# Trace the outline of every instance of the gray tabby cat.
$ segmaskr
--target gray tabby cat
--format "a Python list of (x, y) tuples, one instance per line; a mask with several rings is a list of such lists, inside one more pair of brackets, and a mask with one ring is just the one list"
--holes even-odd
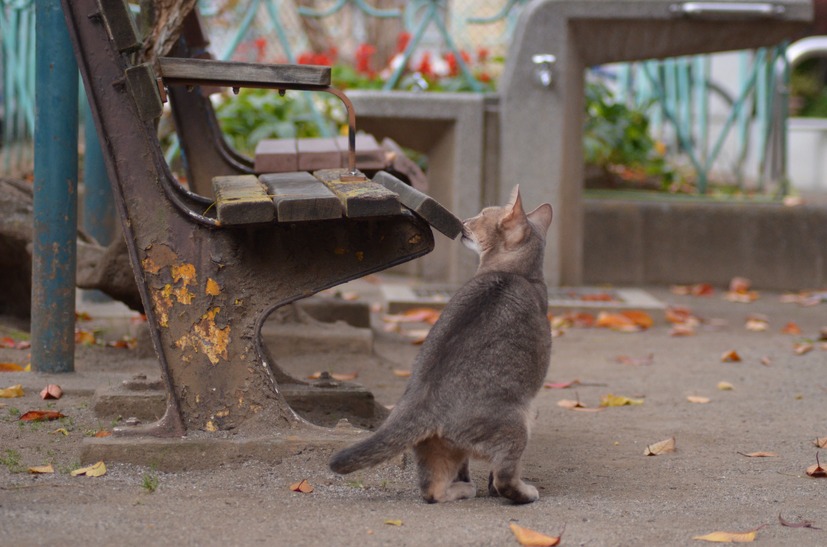
[(463, 223), (463, 244), (480, 254), (480, 265), (475, 275), (453, 296), (429, 334), (415, 362), (406, 391), (385, 422), (370, 438), (334, 454), (329, 465), (333, 471), (344, 474), (381, 463), (412, 447), (417, 461), (422, 497), (430, 503), (472, 498), (477, 493), (468, 471), (469, 456), (486, 460), (490, 463), (489, 494), (502, 496), (516, 503), (531, 503), (539, 498), (538, 490), (520, 479), (520, 461), (529, 437), (530, 403), (542, 385), (549, 365), (551, 338), (547, 315), (547, 290), (542, 271), (545, 237), (552, 219), (552, 207), (546, 203), (526, 215), (523, 209), (518, 187), (514, 188), (509, 205), (502, 207), (489, 207)]

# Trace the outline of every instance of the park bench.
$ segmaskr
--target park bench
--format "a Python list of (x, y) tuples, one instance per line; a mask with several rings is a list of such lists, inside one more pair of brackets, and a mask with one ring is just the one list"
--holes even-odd
[[(355, 115), (345, 94), (330, 87), (330, 68), (289, 65), (263, 65), (162, 57), (156, 67), (131, 62), (141, 43), (124, 0), (64, 0), (62, 5), (101, 144), (123, 231), (167, 393), (166, 411), (159, 422), (119, 432), (176, 437), (197, 430), (212, 432), (296, 428), (305, 425), (287, 404), (278, 386), (294, 380), (280, 370), (259, 339), (263, 320), (276, 308), (340, 283), (422, 256), (434, 248), (430, 223), (453, 238), (460, 232), (461, 222), (428, 197), (383, 171), (369, 179), (355, 168)], [(334, 93), (349, 107), (348, 167), (264, 175), (214, 170), (212, 181), (215, 199), (189, 191), (174, 179), (163, 156), (156, 129), (166, 90), (179, 86), (259, 87), (279, 91), (298, 89)]]

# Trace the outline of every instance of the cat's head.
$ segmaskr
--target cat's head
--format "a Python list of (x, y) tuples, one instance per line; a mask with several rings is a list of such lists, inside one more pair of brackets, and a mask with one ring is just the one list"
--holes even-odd
[[(547, 203), (541, 205), (529, 213), (524, 212), (518, 184), (512, 192), (511, 199), (507, 205), (500, 207), (487, 207), (476, 216), (463, 221), (462, 243), (480, 255), (480, 270), (499, 270), (542, 274), (542, 258), (547, 232), (552, 220), (553, 212), (551, 205)], [(540, 268), (539, 272), (531, 271)]]

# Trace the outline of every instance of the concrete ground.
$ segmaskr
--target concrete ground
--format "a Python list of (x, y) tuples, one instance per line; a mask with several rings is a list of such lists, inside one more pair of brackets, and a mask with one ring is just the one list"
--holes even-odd
[[(109, 462), (103, 477), (71, 477), (67, 472), (79, 466), (82, 442), (99, 430), (111, 429), (114, 421), (94, 415), (94, 389), (117, 384), (139, 372), (157, 376), (156, 364), (133, 350), (96, 346), (78, 348), (75, 374), (49, 376), (30, 372), (0, 372), (0, 389), (21, 382), (26, 394), (21, 398), (0, 400), (0, 543), (4, 545), (347, 545), (519, 545), (508, 527), (511, 522), (554, 536), (562, 534), (562, 545), (691, 545), (694, 537), (716, 531), (756, 532), (757, 545), (827, 545), (827, 531), (782, 526), (778, 517), (827, 529), (826, 479), (808, 477), (805, 470), (816, 462), (815, 438), (827, 437), (827, 351), (817, 339), (827, 324), (827, 302), (810, 307), (781, 302), (780, 293), (763, 293), (751, 304), (728, 302), (720, 288), (708, 297), (676, 296), (666, 289), (650, 288), (649, 292), (666, 303), (690, 307), (704, 322), (693, 336), (672, 336), (663, 311), (650, 312), (656, 324), (643, 332), (619, 332), (601, 328), (569, 328), (555, 340), (548, 382), (580, 382), (567, 389), (543, 389), (537, 398), (537, 421), (524, 460), (524, 479), (540, 488), (541, 500), (526, 506), (514, 506), (486, 495), (487, 471), (481, 462), (471, 465), (479, 498), (441, 505), (427, 505), (419, 497), (411, 460), (402, 459), (342, 478), (327, 470), (328, 450), (298, 450), (273, 465), (252, 461), (222, 465), (215, 469), (166, 472), (149, 467)], [(395, 403), (406, 382), (392, 371), (409, 367), (418, 348), (399, 334), (383, 332), (381, 312), (374, 315), (374, 355), (314, 355), (280, 360), (296, 376), (326, 367), (335, 372), (354, 372), (385, 406)], [(556, 404), (562, 399), (577, 399), (592, 408), (608, 393), (643, 399), (642, 405), (606, 408), (597, 412), (569, 411)], [(18, 421), (20, 412), (49, 407), (68, 416), (59, 422), (28, 424)], [(370, 301), (378, 300), (377, 283), (357, 282), (342, 289)], [(66, 391), (62, 399), (49, 404), (36, 394), (46, 383), (60, 383)], [(674, 436), (676, 452), (645, 457), (645, 447)], [(766, 315), (768, 330), (752, 332), (744, 326), (750, 314)], [(0, 362), (26, 362), (26, 350), (0, 349)], [(315, 488), (311, 494), (290, 492), (289, 485), (305, 478)], [(30, 475), (26, 468), (53, 462), (56, 474)], [(812, 339), (815, 348), (802, 355), (795, 354), (794, 343)], [(796, 322), (802, 334), (782, 333), (787, 322)], [(721, 356), (734, 349), (742, 361), (722, 362)], [(687, 396), (708, 396), (709, 403), (689, 403)], [(773, 452), (773, 457), (747, 457), (753, 452)], [(115, 339), (121, 332), (102, 332), (103, 339)], [(719, 382), (731, 383), (732, 390), (718, 389)]]

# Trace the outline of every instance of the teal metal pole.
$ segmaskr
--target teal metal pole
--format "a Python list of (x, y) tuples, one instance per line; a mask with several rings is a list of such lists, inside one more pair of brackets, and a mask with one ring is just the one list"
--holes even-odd
[(36, 0), (36, 34), (35, 147), (31, 333), (32, 337), (32, 369), (42, 372), (72, 372), (74, 368), (74, 347), (77, 205), (78, 70), (59, 0)]
[[(84, 128), (84, 150), (83, 175), (84, 189), (82, 201), (83, 205), (82, 224), (84, 231), (102, 245), (107, 246), (113, 239), (116, 232), (116, 222), (114, 202), (110, 182), (107, 174), (99, 139), (88, 101), (83, 100)], [(107, 295), (98, 290), (82, 292), (83, 301), (100, 302), (112, 301)]]

